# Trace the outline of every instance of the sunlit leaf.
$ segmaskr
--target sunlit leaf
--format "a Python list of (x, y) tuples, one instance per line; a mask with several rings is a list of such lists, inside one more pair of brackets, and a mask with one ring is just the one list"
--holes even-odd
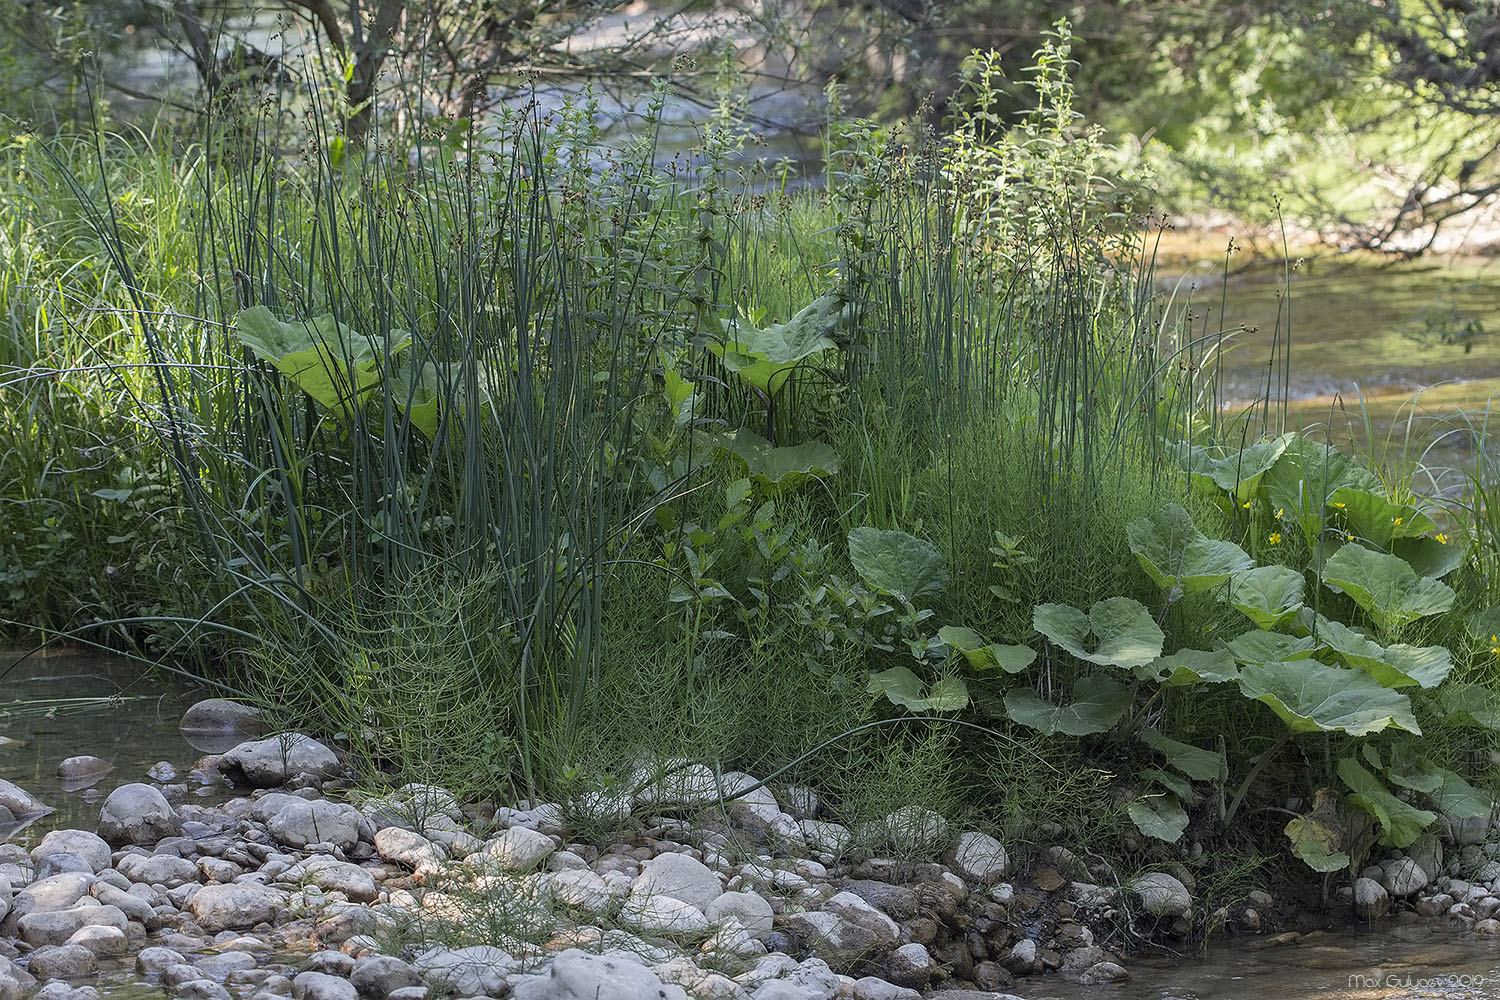
[(1318, 645), (1312, 638), (1294, 636), (1256, 629), (1228, 641), (1227, 649), (1236, 661), (1242, 664), (1261, 664), (1277, 661), (1291, 661), (1311, 658)]
[(1316, 541), (1326, 522), (1327, 500), (1336, 490), (1347, 486), (1373, 491), (1379, 489), (1379, 481), (1369, 470), (1347, 458), (1331, 446), (1314, 441), (1302, 435), (1296, 435), (1288, 443), (1282, 454), (1262, 478), (1262, 488), (1273, 508), (1283, 512), (1283, 519), (1298, 525), (1309, 545)]
[(1342, 547), (1323, 566), (1323, 582), (1331, 589), (1349, 596), (1386, 630), (1422, 617), (1446, 612), (1452, 607), (1455, 596), (1453, 589), (1437, 580), (1418, 576), (1406, 562), (1398, 557), (1368, 549), (1360, 545), (1350, 544)]
[(956, 711), (969, 705), (968, 689), (961, 679), (950, 677), (940, 678), (925, 692), (922, 680), (907, 667), (897, 666), (872, 674), (868, 681), (866, 691), (873, 695), (882, 695), (895, 705), (916, 713)]
[(1224, 683), (1238, 679), (1238, 667), (1232, 654), (1226, 649), (1209, 651), (1184, 649), (1161, 657), (1134, 672), (1143, 679), (1155, 681), (1167, 687), (1178, 687), (1201, 682)]
[(759, 329), (737, 320), (723, 320), (724, 340), (708, 342), (708, 349), (721, 359), (727, 369), (768, 396), (776, 395), (797, 367), (812, 358), (837, 346), (831, 335), (847, 316), (847, 305), (834, 294), (820, 296), (785, 323)]
[(931, 543), (902, 532), (863, 526), (852, 529), (847, 537), (850, 561), (865, 584), (878, 592), (914, 604), (918, 598), (938, 594), (946, 586), (948, 575), (937, 550)]
[(1350, 866), (1351, 860), (1344, 850), (1344, 831), (1346, 824), (1341, 815), (1336, 793), (1326, 788), (1316, 792), (1314, 809), (1307, 814), (1295, 817), (1286, 824), (1284, 831), (1292, 844), (1294, 853), (1316, 872), (1327, 873), (1341, 870)]
[(1268, 704), (1293, 732), (1343, 731), (1355, 736), (1362, 736), (1394, 726), (1417, 734), (1421, 732), (1408, 699), (1398, 692), (1384, 687), (1363, 671), (1325, 665), (1314, 660), (1298, 660), (1245, 665), (1242, 669), (1239, 682), (1243, 696)]
[(1211, 477), (1219, 487), (1230, 492), (1240, 501), (1248, 500), (1255, 495), (1263, 476), (1297, 438), (1296, 434), (1288, 433), (1272, 439), (1260, 441), (1215, 461)]
[(1033, 627), (1054, 644), (1079, 658), (1096, 664), (1128, 668), (1143, 666), (1160, 656), (1165, 636), (1145, 607), (1131, 598), (1115, 597), (1096, 602), (1087, 613), (1067, 605), (1042, 603), (1034, 608)]
[(1214, 781), (1222, 780), (1227, 766), (1223, 755), (1215, 751), (1205, 750), (1170, 738), (1153, 729), (1144, 729), (1140, 735), (1142, 741), (1165, 756), (1169, 764), (1189, 777), (1197, 780)]
[(994, 644), (988, 643), (974, 630), (958, 626), (945, 626), (938, 631), (938, 639), (964, 657), (970, 666), (978, 670), (989, 670), (998, 669), (1012, 674), (1022, 672), (1035, 660), (1036, 651), (1027, 646)]
[(1210, 589), (1224, 582), (1234, 573), (1249, 569), (1254, 563), (1245, 552), (1231, 541), (1208, 538), (1197, 528), (1188, 512), (1173, 502), (1154, 513), (1130, 522), (1126, 529), (1130, 546), (1148, 575), (1163, 589), (1180, 588), (1183, 594), (1190, 594)]
[(1463, 547), (1430, 536), (1426, 537), (1397, 539), (1391, 548), (1392, 553), (1406, 561), (1418, 575), (1423, 577), (1442, 578), (1462, 565), (1465, 552)]
[(1230, 579), (1225, 598), (1231, 605), (1244, 614), (1259, 628), (1269, 630), (1293, 618), (1303, 606), (1304, 578), (1300, 572), (1283, 565), (1269, 565), (1254, 568), (1234, 574)]

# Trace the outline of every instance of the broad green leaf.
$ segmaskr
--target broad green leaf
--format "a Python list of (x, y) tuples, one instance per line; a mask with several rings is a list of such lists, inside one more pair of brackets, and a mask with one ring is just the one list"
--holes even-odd
[(409, 345), (409, 333), (395, 332), (389, 344), (357, 333), (329, 315), (292, 323), (281, 322), (263, 305), (241, 311), (233, 321), (237, 339), (257, 357), (273, 365), (322, 406), (345, 416), (382, 381), (377, 362), (386, 355), (394, 355)]
[(722, 437), (717, 449), (736, 456), (744, 465), (751, 481), (762, 490), (762, 495), (780, 493), (794, 488), (814, 478), (822, 478), (837, 473), (842, 465), (837, 451), (829, 445), (815, 440), (789, 446), (776, 446), (755, 434), (742, 429), (731, 439)]
[(1488, 794), (1473, 787), (1459, 775), (1423, 757), (1414, 762), (1408, 761), (1393, 764), (1388, 773), (1390, 782), (1424, 793), (1440, 811), (1457, 818), (1471, 818), (1491, 815), (1494, 803)]
[(961, 679), (950, 677), (939, 678), (924, 693), (921, 679), (908, 668), (899, 665), (871, 675), (867, 684), (867, 692), (873, 695), (883, 695), (894, 704), (913, 712), (943, 712), (960, 710), (970, 704), (967, 688)]
[(1169, 764), (1189, 777), (1197, 780), (1214, 781), (1223, 780), (1226, 764), (1224, 756), (1218, 752), (1202, 749), (1172, 739), (1153, 729), (1146, 729), (1141, 732), (1140, 737), (1144, 743), (1162, 753), (1167, 759)]
[(1444, 647), (1419, 647), (1406, 644), (1396, 644), (1384, 647), (1354, 629), (1318, 615), (1316, 638), (1320, 644), (1335, 653), (1345, 664), (1365, 671), (1386, 687), (1395, 688), (1417, 685), (1429, 689), (1438, 686), (1453, 669), (1451, 653)]
[(1330, 666), (1311, 660), (1246, 665), (1242, 670), (1239, 682), (1243, 696), (1266, 703), (1295, 732), (1342, 731), (1358, 737), (1394, 726), (1419, 735), (1421, 730), (1412, 712), (1410, 701), (1402, 694), (1386, 688), (1362, 671)]
[(1452, 607), (1455, 595), (1452, 589), (1438, 580), (1418, 576), (1406, 562), (1395, 556), (1370, 550), (1360, 545), (1350, 544), (1342, 547), (1323, 566), (1323, 582), (1331, 589), (1349, 596), (1386, 630), (1425, 616), (1446, 612)]
[(1236, 661), (1242, 664), (1263, 664), (1275, 661), (1291, 661), (1311, 658), (1317, 647), (1316, 642), (1310, 638), (1290, 636), (1282, 633), (1270, 632), (1257, 629), (1228, 641), (1227, 650)]
[(1460, 726), (1469, 726), (1500, 731), (1500, 693), (1482, 684), (1466, 683), (1447, 683), (1438, 688), (1437, 697), (1447, 723)]
[(969, 705), (970, 700), (966, 684), (961, 678), (950, 676), (943, 676), (934, 681), (928, 691), (925, 701), (926, 711), (939, 712), (959, 711)]
[(920, 678), (907, 667), (897, 666), (872, 674), (867, 682), (867, 693), (874, 695), (883, 695), (894, 704), (912, 711), (921, 711), (925, 706), (923, 695), (923, 684)]
[(1238, 680), (1238, 668), (1233, 655), (1226, 649), (1210, 651), (1184, 649), (1159, 658), (1146, 666), (1136, 670), (1136, 674), (1146, 680), (1154, 681), (1168, 687), (1177, 687), (1201, 682), (1220, 683)]
[(1379, 779), (1364, 768), (1355, 759), (1346, 757), (1339, 761), (1337, 768), (1340, 777), (1353, 792), (1347, 799), (1350, 805), (1363, 809), (1378, 821), (1382, 827), (1381, 844), (1404, 849), (1414, 841), (1438, 818), (1434, 813), (1417, 808), (1393, 795)]
[(1102, 675), (1094, 675), (1079, 679), (1072, 688), (1073, 703), (1059, 706), (1043, 701), (1029, 688), (1014, 688), (1007, 692), (1005, 699), (1007, 713), (1012, 720), (1048, 735), (1059, 733), (1075, 736), (1089, 735), (1106, 731), (1122, 717), (1131, 704), (1131, 692), (1121, 683)]
[(1463, 564), (1464, 551), (1462, 547), (1436, 537), (1401, 538), (1395, 541), (1391, 549), (1392, 553), (1406, 561), (1421, 577), (1440, 578), (1446, 576)]
[(1139, 831), (1144, 835), (1170, 843), (1175, 843), (1180, 839), (1188, 824), (1188, 815), (1175, 795), (1167, 792), (1140, 796), (1128, 804), (1127, 811)]
[(865, 584), (878, 592), (914, 604), (918, 598), (940, 593), (946, 586), (948, 575), (937, 550), (931, 543), (902, 532), (863, 526), (852, 529), (848, 536), (848, 549), (851, 562)]
[(1437, 530), (1436, 524), (1426, 515), (1414, 507), (1393, 503), (1378, 492), (1346, 486), (1333, 492), (1329, 498), (1329, 505), (1334, 511), (1334, 519), (1346, 533), (1381, 550), (1389, 550), (1396, 539), (1414, 538)]
[(1184, 800), (1191, 800), (1194, 795), (1191, 783), (1184, 777), (1163, 771), (1157, 768), (1147, 767), (1140, 770), (1141, 780), (1154, 781)]
[(721, 359), (727, 369), (768, 396), (776, 395), (797, 367), (811, 358), (837, 346), (829, 335), (844, 321), (847, 305), (833, 294), (820, 296), (785, 323), (759, 329), (736, 320), (722, 320), (725, 336), (722, 342), (709, 342), (708, 349)]
[(1269, 630), (1295, 617), (1303, 606), (1304, 586), (1303, 575), (1290, 567), (1279, 565), (1267, 565), (1233, 574), (1226, 592), (1226, 600), (1245, 615), (1259, 628)]
[(1218, 586), (1233, 574), (1250, 568), (1254, 561), (1233, 542), (1209, 538), (1197, 528), (1188, 512), (1173, 502), (1153, 514), (1132, 521), (1127, 527), (1129, 544), (1147, 574), (1163, 589), (1180, 588), (1183, 594), (1197, 593)]
[(1271, 439), (1257, 442), (1214, 462), (1212, 477), (1219, 487), (1232, 493), (1237, 501), (1242, 502), (1251, 498), (1256, 494), (1263, 475), (1271, 468), (1297, 437), (1293, 432)]
[(1218, 492), (1214, 476), (1219, 460), (1206, 448), (1183, 441), (1163, 441), (1164, 447), (1167, 454), (1173, 457), (1189, 475), (1189, 481), (1195, 492), (1201, 494)]
[(1316, 872), (1327, 873), (1341, 870), (1350, 866), (1351, 860), (1343, 850), (1343, 824), (1339, 822), (1337, 815), (1336, 797), (1326, 789), (1320, 789), (1317, 796), (1317, 807), (1308, 814), (1295, 817), (1286, 824), (1284, 831), (1292, 844), (1294, 853)]
[(1056, 645), (1079, 658), (1096, 664), (1126, 668), (1144, 666), (1160, 656), (1165, 636), (1144, 606), (1131, 598), (1115, 597), (1096, 602), (1087, 614), (1071, 606), (1058, 604), (1040, 604), (1034, 610), (1033, 627)]
[(1011, 674), (1022, 672), (1035, 660), (1036, 651), (1027, 646), (992, 644), (987, 642), (974, 630), (958, 626), (945, 626), (937, 631), (939, 640), (962, 655), (972, 668), (979, 670), (999, 669)]
[(1328, 497), (1342, 487), (1349, 486), (1372, 491), (1380, 489), (1378, 479), (1364, 467), (1348, 459), (1331, 446), (1314, 441), (1302, 435), (1296, 435), (1289, 441), (1283, 453), (1263, 477), (1262, 488), (1273, 507), (1282, 513), (1283, 519), (1299, 526), (1309, 545), (1316, 541), (1325, 524)]

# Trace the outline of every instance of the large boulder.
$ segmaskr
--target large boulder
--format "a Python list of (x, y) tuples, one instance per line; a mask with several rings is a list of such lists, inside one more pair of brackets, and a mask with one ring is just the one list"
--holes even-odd
[(48, 857), (60, 854), (73, 854), (85, 859), (96, 874), (111, 866), (112, 856), (110, 845), (97, 835), (83, 830), (66, 829), (50, 831), (30, 853), (33, 862), (39, 864)]
[(87, 927), (114, 927), (123, 932), (127, 926), (127, 919), (124, 913), (114, 906), (85, 905), (81, 902), (73, 907), (57, 910), (34, 910), (20, 917), (17, 924), (21, 939), (34, 947), (65, 944), (81, 929)]
[(277, 787), (291, 783), (304, 783), (322, 781), (336, 776), (341, 769), (336, 755), (325, 745), (303, 734), (288, 733), (257, 740), (243, 742), (222, 755), (217, 765), (224, 774), (255, 787)]
[(577, 949), (569, 949), (556, 956), (549, 971), (542, 975), (529, 977), (515, 985), (513, 1000), (688, 1000), (688, 994), (681, 986), (665, 984), (645, 966), (622, 956), (603, 956), (591, 955)]
[(944, 857), (955, 873), (972, 882), (989, 883), (997, 881), (1005, 875), (1009, 863), (1007, 853), (998, 840), (981, 832), (972, 831), (961, 834), (956, 843)]
[(210, 698), (196, 702), (184, 714), (179, 724), (179, 730), (186, 734), (239, 734), (243, 736), (262, 736), (265, 732), (265, 726), (259, 709), (243, 703), (221, 698)]
[(359, 829), (364, 816), (351, 805), (323, 800), (306, 800), (292, 797), (269, 818), (266, 825), (269, 832), (281, 843), (299, 849), (315, 843), (330, 843), (344, 849), (351, 848), (359, 839)]
[(533, 869), (556, 850), (556, 846), (551, 838), (535, 830), (522, 827), (511, 827), (486, 845), (485, 854), (495, 859), (495, 863), (502, 869), (517, 872), (526, 872)]
[(377, 898), (377, 884), (372, 873), (356, 864), (341, 861), (326, 855), (316, 855), (284, 872), (281, 878), (286, 881), (305, 881), (327, 891), (341, 892), (353, 903), (371, 903)]
[(177, 834), (180, 830), (180, 823), (176, 814), (160, 790), (145, 783), (131, 783), (116, 788), (105, 800), (101, 808), (97, 832), (99, 837), (116, 847), (132, 844), (154, 844), (163, 838)]
[(1130, 886), (1131, 891), (1137, 896), (1144, 911), (1154, 917), (1171, 918), (1186, 916), (1191, 912), (1192, 902), (1190, 893), (1181, 881), (1172, 875), (1162, 872), (1150, 872), (1135, 879)]
[(169, 889), (198, 881), (199, 871), (193, 862), (175, 855), (161, 854), (125, 854), (115, 868), (131, 882), (149, 885), (160, 885)]
[(312, 971), (299, 973), (292, 981), (292, 990), (293, 1000), (358, 1000), (358, 995), (354, 986), (346, 979), (333, 975)]
[(76, 979), (91, 975), (99, 969), (95, 953), (80, 945), (70, 944), (39, 947), (29, 956), (28, 971), (38, 979)]
[(206, 885), (196, 891), (188, 904), (188, 909), (199, 925), (211, 934), (226, 930), (242, 930), (273, 921), (277, 913), (285, 907), (286, 893), (269, 887), (250, 882)]
[(360, 995), (368, 1000), (388, 1000), (390, 994), (399, 989), (423, 985), (422, 977), (413, 967), (395, 957), (383, 955), (368, 955), (357, 960), (350, 975), (350, 981)]
[(499, 996), (505, 988), (510, 974), (519, 968), (519, 963), (507, 953), (496, 947), (485, 945), (477, 945), (458, 949), (434, 948), (417, 955), (413, 961), (414, 967), (430, 979), (441, 982), (461, 997), (478, 996)]

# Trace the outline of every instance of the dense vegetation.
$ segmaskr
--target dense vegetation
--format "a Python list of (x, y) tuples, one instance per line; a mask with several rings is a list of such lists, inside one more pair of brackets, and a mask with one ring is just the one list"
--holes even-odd
[(696, 148), (663, 165), (656, 144), (667, 85), (623, 139), (607, 136), (588, 94), (551, 114), (530, 106), (475, 120), (397, 118), (365, 145), (296, 94), (215, 106), (194, 132), (12, 133), (3, 149), (0, 248), (0, 406), (13, 433), (0, 457), (0, 612), (14, 630), (114, 645), (266, 703), (287, 722), (338, 736), (370, 782), (436, 780), (463, 794), (537, 792), (570, 803), (573, 823), (607, 829), (616, 795), (689, 759), (817, 785), (851, 827), (913, 802), (1000, 828), (1019, 850), (1059, 822), (1086, 846), (1137, 867), (1183, 859), (1227, 884), (1248, 858), (1356, 873), (1373, 850), (1490, 813), (1488, 758), (1500, 720), (1494, 575), (1500, 542), (1488, 468), (1474, 467), (1466, 500), (1418, 495), (1413, 476), (1377, 472), (1287, 425), (1284, 344), (1271, 359), (1260, 403), (1236, 412), (1218, 407), (1213, 372), (1225, 336), (1168, 307), (1153, 278), (1149, 192), (1076, 108), (1063, 26), (1009, 92), (996, 55), (974, 57), (950, 123), (830, 120), (819, 186), (751, 158), (730, 75)]

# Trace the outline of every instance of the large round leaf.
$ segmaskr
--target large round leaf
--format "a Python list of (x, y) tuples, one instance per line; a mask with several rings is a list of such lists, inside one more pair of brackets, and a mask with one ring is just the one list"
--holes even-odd
[(1131, 705), (1131, 694), (1123, 684), (1102, 675), (1083, 677), (1074, 684), (1072, 704), (1054, 705), (1041, 699), (1030, 688), (1016, 688), (1007, 692), (1005, 702), (1007, 714), (1014, 721), (1049, 735), (1056, 733), (1079, 736), (1104, 732), (1113, 726)]
[(1346, 664), (1365, 671), (1384, 686), (1393, 688), (1417, 685), (1426, 688), (1434, 688), (1446, 678), (1453, 668), (1451, 652), (1443, 646), (1419, 647), (1406, 644), (1396, 644), (1384, 647), (1362, 634), (1338, 622), (1318, 615), (1316, 640), (1334, 653)]
[(1465, 548), (1437, 537), (1399, 538), (1392, 544), (1391, 553), (1406, 561), (1419, 576), (1437, 578), (1444, 577), (1463, 564)]
[(847, 305), (833, 294), (825, 294), (806, 306), (785, 323), (760, 329), (735, 320), (721, 320), (725, 335), (723, 341), (709, 341), (707, 348), (720, 358), (726, 368), (766, 395), (775, 396), (798, 366), (813, 357), (837, 346), (830, 336), (847, 316)]
[(922, 680), (907, 667), (898, 666), (872, 674), (867, 682), (867, 692), (874, 695), (883, 695), (892, 703), (913, 712), (942, 712), (959, 710), (970, 704), (967, 688), (961, 679), (950, 677), (940, 678), (924, 691)]
[(1226, 762), (1224, 755), (1215, 751), (1205, 750), (1170, 738), (1153, 729), (1146, 729), (1139, 734), (1143, 742), (1165, 755), (1170, 765), (1193, 779), (1208, 781), (1221, 781), (1224, 777)]
[(1403, 560), (1396, 556), (1374, 551), (1357, 544), (1346, 544), (1328, 559), (1323, 568), (1323, 582), (1331, 589), (1349, 596), (1386, 630), (1425, 616), (1442, 613), (1451, 609), (1455, 596), (1452, 589), (1436, 579), (1421, 577)]
[(1267, 565), (1234, 574), (1230, 579), (1225, 599), (1260, 628), (1269, 630), (1295, 617), (1303, 606), (1304, 578), (1300, 572), (1284, 565)]
[(1169, 793), (1155, 793), (1141, 796), (1129, 803), (1126, 810), (1139, 831), (1144, 835), (1170, 843), (1175, 843), (1180, 839), (1188, 824), (1188, 816), (1176, 795)]
[(988, 670), (999, 669), (1012, 674), (1022, 672), (1035, 660), (1036, 651), (1027, 646), (994, 644), (988, 643), (974, 630), (958, 626), (945, 626), (938, 631), (939, 640), (963, 656), (970, 666), (978, 670)]
[(1233, 542), (1209, 538), (1197, 528), (1188, 512), (1179, 505), (1173, 503), (1152, 514), (1131, 522), (1126, 529), (1130, 547), (1151, 579), (1164, 589), (1179, 588), (1184, 595), (1210, 589), (1224, 582), (1233, 574), (1253, 567), (1252, 559)]
[(1144, 606), (1131, 598), (1115, 597), (1096, 602), (1087, 614), (1066, 604), (1040, 604), (1034, 610), (1033, 627), (1053, 643), (1077, 657), (1092, 663), (1129, 669), (1151, 663), (1161, 654), (1165, 636)]
[(1328, 501), (1345, 532), (1381, 549), (1389, 550), (1395, 540), (1421, 536), (1437, 530), (1436, 523), (1415, 507), (1393, 503), (1378, 492), (1346, 486), (1332, 492)]
[(912, 604), (920, 597), (941, 593), (949, 578), (938, 551), (931, 543), (902, 532), (863, 526), (849, 531), (848, 549), (851, 562), (864, 583), (876, 591)]
[(1350, 486), (1371, 491), (1379, 490), (1379, 481), (1369, 470), (1347, 458), (1332, 447), (1298, 435), (1291, 440), (1282, 454), (1263, 477), (1262, 486), (1271, 503), (1283, 516), (1301, 529), (1309, 545), (1315, 542), (1327, 523), (1326, 504), (1328, 497), (1342, 487)]
[(1298, 437), (1294, 432), (1271, 439), (1257, 442), (1214, 462), (1212, 476), (1217, 486), (1233, 493), (1237, 500), (1244, 501), (1255, 495), (1262, 477)]
[(1295, 637), (1281, 633), (1264, 631), (1256, 629), (1228, 641), (1227, 650), (1236, 661), (1243, 664), (1263, 664), (1275, 661), (1290, 661), (1311, 658), (1317, 647), (1316, 641), (1309, 637)]
[(1144, 667), (1135, 669), (1136, 674), (1146, 680), (1154, 681), (1168, 687), (1179, 687), (1201, 682), (1220, 683), (1238, 680), (1238, 667), (1232, 654), (1226, 649), (1210, 651), (1184, 649), (1158, 658)]
[(1410, 702), (1404, 695), (1384, 687), (1364, 672), (1326, 665), (1313, 660), (1299, 660), (1247, 665), (1242, 669), (1239, 682), (1243, 696), (1266, 703), (1295, 732), (1343, 731), (1355, 736), (1363, 736), (1393, 726), (1418, 734), (1421, 730), (1413, 714)]

